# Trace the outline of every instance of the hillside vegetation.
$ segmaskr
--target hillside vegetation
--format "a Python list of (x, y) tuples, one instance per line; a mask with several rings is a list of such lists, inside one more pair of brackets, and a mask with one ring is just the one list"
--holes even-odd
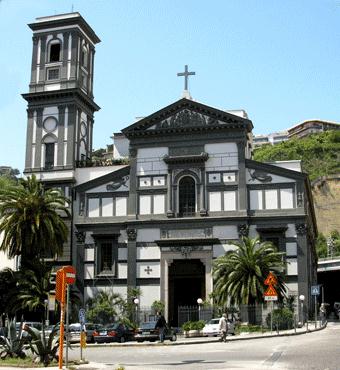
[(302, 139), (294, 138), (276, 145), (266, 145), (254, 150), (254, 159), (261, 162), (289, 160), (301, 160), (303, 172), (308, 173), (311, 180), (314, 180), (321, 176), (325, 176), (340, 173), (340, 131), (327, 131), (322, 133), (314, 134)]

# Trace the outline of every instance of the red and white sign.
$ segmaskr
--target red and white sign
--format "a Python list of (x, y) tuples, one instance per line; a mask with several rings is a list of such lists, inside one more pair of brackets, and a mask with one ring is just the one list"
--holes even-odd
[(66, 284), (74, 284), (76, 279), (76, 271), (74, 267), (72, 266), (64, 266), (63, 269), (65, 272), (65, 280)]

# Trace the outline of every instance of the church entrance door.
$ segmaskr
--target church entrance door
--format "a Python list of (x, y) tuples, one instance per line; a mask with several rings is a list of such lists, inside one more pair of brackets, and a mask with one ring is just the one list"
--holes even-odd
[(177, 260), (175, 259), (169, 268), (169, 295), (168, 299), (169, 305), (169, 323), (173, 326), (178, 326), (178, 306), (197, 306), (197, 299), (200, 298), (205, 299), (205, 265), (198, 259), (193, 259)]

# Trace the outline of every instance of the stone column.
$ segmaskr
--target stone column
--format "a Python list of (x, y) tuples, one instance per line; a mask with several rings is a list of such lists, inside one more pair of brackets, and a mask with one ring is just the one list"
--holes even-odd
[(239, 166), (238, 179), (239, 186), (238, 184), (239, 202), (239, 210), (247, 210), (248, 203), (247, 198), (248, 198), (247, 193), (246, 175), (245, 158), (245, 145), (246, 145), (244, 141), (242, 141), (237, 143), (238, 151), (238, 162)]
[(305, 297), (305, 305), (308, 309), (310, 302), (309, 291), (308, 270), (307, 265), (308, 261), (307, 238), (307, 228), (305, 223), (295, 224), (297, 235), (297, 261), (298, 267), (297, 265), (298, 272), (297, 270), (298, 276), (298, 289), (299, 295), (303, 294)]
[(131, 146), (129, 150), (130, 168), (130, 183), (128, 203), (128, 219), (133, 220), (137, 219), (137, 200), (138, 202), (137, 195), (137, 157), (137, 149), (132, 147)]
[(173, 259), (169, 259), (161, 258), (161, 264), (160, 285), (160, 300), (164, 302), (165, 304), (165, 310), (164, 315), (167, 321), (168, 321), (169, 317), (169, 268), (173, 261)]
[(128, 240), (127, 253), (127, 262), (128, 266), (127, 275), (127, 286), (130, 287), (136, 287), (137, 271), (136, 272), (137, 247), (136, 242), (137, 234), (137, 230), (132, 228), (128, 228), (127, 231)]
[(204, 264), (205, 268), (205, 297), (201, 297), (205, 300), (207, 300), (209, 299), (209, 295), (213, 290), (212, 268), (212, 260), (210, 259), (204, 258), (206, 259), (201, 259), (201, 262)]

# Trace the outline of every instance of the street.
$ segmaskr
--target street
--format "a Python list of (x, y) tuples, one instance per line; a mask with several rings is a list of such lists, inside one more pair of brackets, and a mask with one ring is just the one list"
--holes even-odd
[[(248, 340), (210, 343), (173, 346), (169, 345), (109, 347), (105, 348), (88, 347), (84, 350), (85, 358), (91, 361), (108, 365), (108, 369), (115, 369), (119, 363), (127, 370), (170, 369), (178, 369), (195, 370), (206, 369), (210, 370), (219, 369), (304, 369), (327, 370), (340, 369), (339, 352), (340, 323), (329, 323), (326, 329), (317, 332), (302, 335)], [(79, 358), (79, 348), (70, 351), (70, 358)]]

